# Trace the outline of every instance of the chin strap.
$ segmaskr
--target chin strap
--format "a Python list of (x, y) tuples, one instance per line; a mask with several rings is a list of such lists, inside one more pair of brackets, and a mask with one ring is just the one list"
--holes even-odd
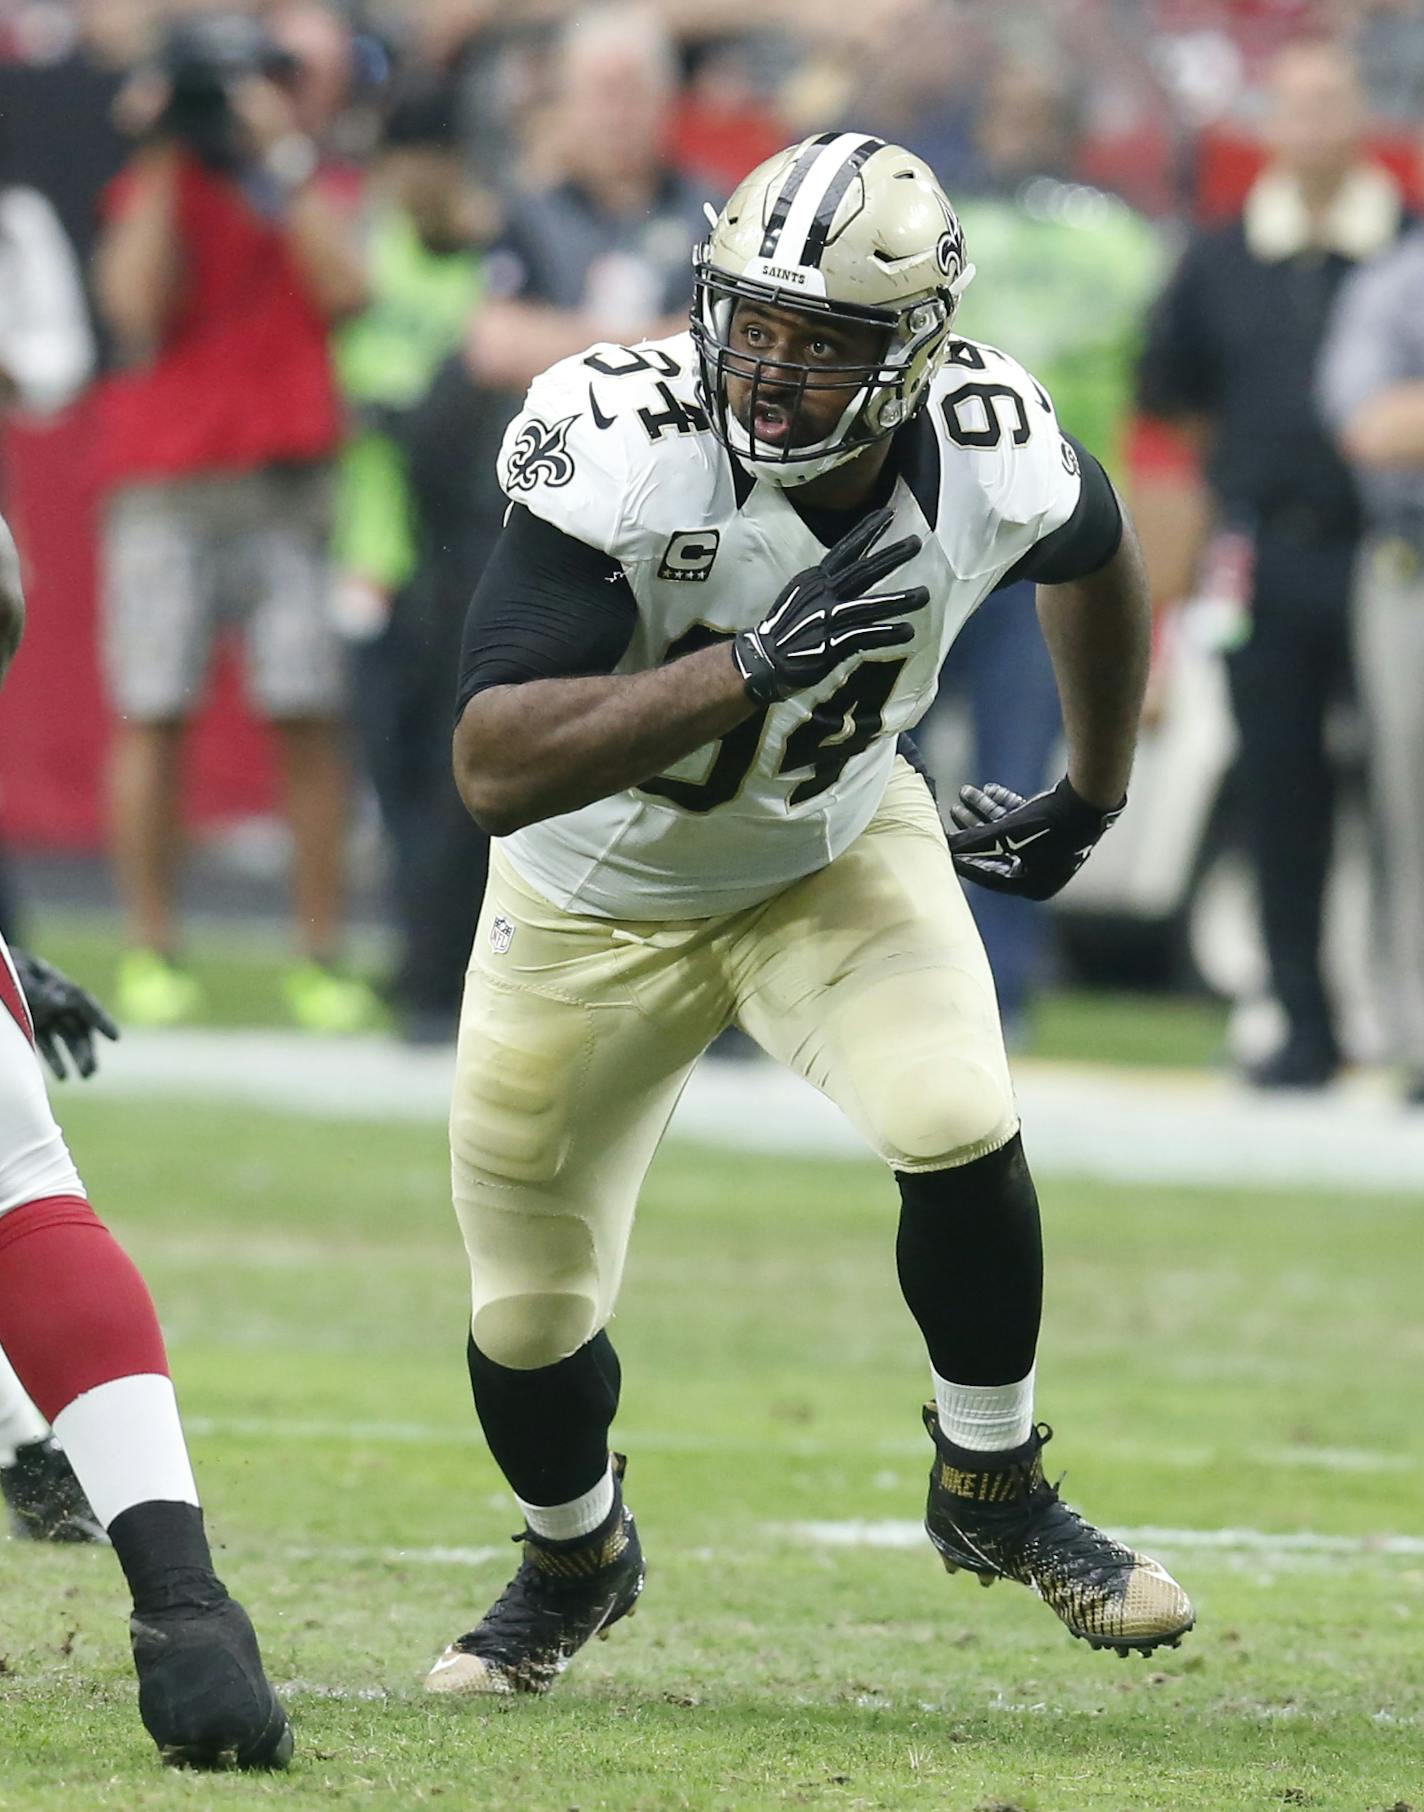
[[(781, 488), (796, 488), (843, 464), (864, 450), (864, 445), (851, 446), (817, 454), (813, 449), (801, 449), (805, 456), (795, 460), (783, 460), (759, 456), (755, 451), (755, 439), (728, 410), (728, 436), (731, 451), (754, 476)], [(858, 399), (850, 405), (833, 434), (824, 438), (832, 442), (843, 429), (850, 410), (860, 407)]]

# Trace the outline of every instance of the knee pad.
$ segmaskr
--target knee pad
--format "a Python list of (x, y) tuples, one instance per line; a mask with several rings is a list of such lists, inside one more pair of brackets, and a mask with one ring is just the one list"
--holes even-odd
[(930, 968), (909, 968), (878, 976), (842, 1004), (835, 1028), (829, 1092), (839, 1097), (875, 1150), (894, 1168), (912, 1171), (945, 1168), (974, 1160), (1006, 1143), (1018, 1126), (1011, 1083), (991, 987), (976, 971), (946, 964)]
[(472, 1331), (477, 1347), (497, 1364), (525, 1371), (555, 1363), (588, 1342), (606, 1319), (596, 1241), (587, 1220), (572, 1212), (555, 1210), (534, 1191), (493, 1191), (487, 1187), (457, 1192), (456, 1203), (470, 1265), (472, 1289)]
[(1017, 1115), (1006, 1077), (994, 1066), (965, 1057), (947, 1057), (941, 1052), (887, 1066), (869, 1092), (876, 1098), (868, 1101), (881, 1155), (896, 1169), (915, 1171), (948, 1168), (973, 1161), (1003, 1146), (1017, 1131)]
[(506, 1296), (485, 1301), (474, 1309), (471, 1325), (472, 1336), (479, 1351), (496, 1364), (512, 1370), (529, 1371), (555, 1365), (583, 1347), (597, 1332), (597, 1303), (587, 1295), (555, 1292), (535, 1292)]

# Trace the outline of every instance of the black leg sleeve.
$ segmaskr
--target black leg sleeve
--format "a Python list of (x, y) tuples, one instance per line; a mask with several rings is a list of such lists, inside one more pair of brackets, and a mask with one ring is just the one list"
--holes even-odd
[(1038, 1200), (1018, 1135), (1000, 1150), (962, 1166), (923, 1173), (897, 1173), (902, 1205), (897, 1244), (898, 1274), (904, 1297), (925, 1339), (932, 1365), (939, 1377), (964, 1385), (990, 1386), (1014, 1383), (1028, 1375), (1034, 1362), (1042, 1308), (1043, 1262)]
[(601, 1332), (578, 1351), (554, 1365), (532, 1370), (509, 1369), (490, 1360), (468, 1338), (467, 1359), (477, 1413), (491, 1452), (514, 1493), (525, 1502), (548, 1507), (569, 1502), (597, 1486), (608, 1464), (608, 1431), (618, 1406), (622, 1369), (606, 1332)]

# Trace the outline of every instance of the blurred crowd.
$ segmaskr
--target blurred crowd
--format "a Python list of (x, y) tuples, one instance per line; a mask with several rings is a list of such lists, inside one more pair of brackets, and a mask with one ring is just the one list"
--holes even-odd
[[(964, 333), (1005, 345), (1049, 388), (1065, 426), (1103, 457), (1134, 504), (1163, 623), (1186, 598), (1214, 591), (1239, 743), (1240, 799), (1281, 1032), (1252, 1072), (1267, 1087), (1326, 1082), (1343, 1056), (1320, 945), (1335, 796), (1330, 714), (1358, 691), (1372, 756), (1382, 941), (1393, 980), (1394, 1054), (1424, 1100), (1424, 754), (1423, 439), (1409, 410), (1424, 374), (1424, 280), (1411, 232), (1424, 140), (1424, 0), (869, 0), (851, 9), (787, 0), (561, 5), (555, 0), (276, 0), (239, 6), (173, 0), (0, 0), (0, 392), (11, 421), (6, 506), (68, 642), (35, 634), (6, 701), (36, 724), (32, 745), (9, 740), (8, 792), (60, 706), (70, 664), (92, 664), (109, 713), (101, 810), (125, 919), (120, 1017), (169, 1024), (201, 1010), (178, 915), (186, 768), (219, 643), (240, 645), (248, 707), (270, 730), (293, 855), (292, 1015), (318, 1030), (364, 1025), (376, 1002), (343, 960), (353, 789), (378, 802), (400, 955), (387, 994), (407, 1038), (450, 1037), (487, 854), (449, 778), (450, 705), (464, 608), (501, 521), (493, 453), (529, 379), (566, 353), (678, 331), (687, 316), (690, 251), (705, 218), (755, 163), (805, 133), (850, 124), (905, 144), (931, 162), (960, 210), (979, 276), (960, 317)], [(969, 712), (975, 771), (1031, 793), (1046, 780), (1060, 726), (1028, 587), (970, 624), (945, 679)], [(977, 901), (1010, 1028), (1024, 1027), (1047, 957), (1042, 912), (988, 895)]]

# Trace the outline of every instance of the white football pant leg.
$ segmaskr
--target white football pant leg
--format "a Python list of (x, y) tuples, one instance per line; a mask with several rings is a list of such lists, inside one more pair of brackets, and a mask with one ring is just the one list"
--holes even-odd
[(733, 953), (738, 1019), (757, 1042), (837, 1103), (878, 1154), (897, 1170), (930, 1171), (968, 1163), (1005, 1145), (1019, 1128), (990, 968), (952, 863), (934, 803), (920, 776), (900, 761), (879, 811), (862, 836), (826, 868), (789, 888), (750, 920)]
[(539, 1369), (571, 1355), (603, 1327), (613, 1312), (639, 1190), (694, 1061), (729, 1017), (730, 1006), (706, 922), (655, 938), (666, 927), (578, 917), (545, 902), (518, 878), (496, 847), (464, 994), (450, 1127), (454, 1200), (472, 1269), (472, 1337), (487, 1359), (517, 1369)]

